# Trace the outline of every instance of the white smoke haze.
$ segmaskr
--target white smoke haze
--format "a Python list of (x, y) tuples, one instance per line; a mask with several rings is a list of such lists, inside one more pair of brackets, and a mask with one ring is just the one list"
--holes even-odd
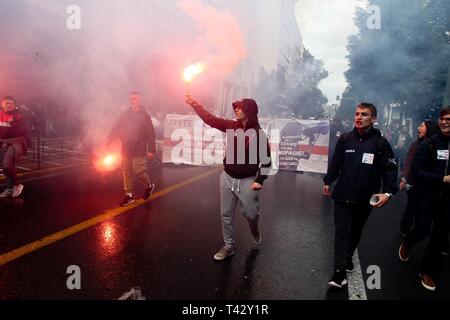
[[(132, 3), (119, 0), (104, 1), (98, 0), (1, 0), (0, 5), (0, 40), (2, 47), (0, 54), (0, 95), (9, 94), (16, 96), (19, 103), (34, 108), (46, 105), (48, 112), (63, 106), (72, 114), (76, 113), (82, 120), (84, 137), (87, 143), (95, 145), (102, 144), (121, 111), (128, 107), (128, 94), (135, 90), (142, 92), (142, 104), (153, 112), (187, 113), (191, 110), (184, 103), (185, 85), (181, 77), (183, 68), (194, 59), (200, 59), (208, 65), (206, 75), (194, 80), (193, 91), (205, 101), (211, 101), (217, 91), (215, 87), (221, 79), (232, 72), (246, 54), (245, 43), (237, 21), (230, 12), (221, 12), (211, 7), (202, 5), (199, 1), (154, 0), (145, 12), (138, 11)], [(69, 5), (78, 5), (81, 10), (81, 30), (67, 30), (66, 25), (67, 15), (66, 10)], [(170, 12), (170, 16), (158, 16), (158, 12)], [(153, 5), (163, 10), (151, 10)], [(68, 126), (81, 124), (69, 123)]]

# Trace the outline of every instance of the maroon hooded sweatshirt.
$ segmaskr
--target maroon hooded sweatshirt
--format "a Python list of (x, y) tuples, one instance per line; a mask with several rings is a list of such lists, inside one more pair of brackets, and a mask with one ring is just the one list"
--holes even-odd
[[(210, 126), (224, 132), (232, 129), (234, 142), (227, 141), (227, 150), (226, 154), (234, 154), (234, 160), (227, 159), (226, 156), (223, 161), (225, 172), (234, 179), (241, 179), (256, 176), (255, 181), (261, 185), (268, 176), (261, 173), (261, 168), (271, 168), (271, 163), (269, 159), (268, 163), (262, 163), (259, 156), (260, 138), (266, 139), (267, 147), (266, 156), (270, 159), (270, 147), (265, 134), (261, 128), (257, 117), (258, 113), (258, 107), (256, 103), (253, 99), (243, 99), (232, 104), (234, 109), (240, 107), (248, 118), (245, 127), (242, 121), (219, 118), (209, 113), (199, 104), (193, 102), (192, 106), (201, 119)], [(240, 128), (245, 132), (251, 129), (255, 130), (255, 134), (245, 137), (245, 163), (238, 163), (238, 156), (237, 152), (238, 146), (238, 137), (235, 132)], [(251, 163), (249, 147), (255, 143), (249, 139), (256, 139), (257, 151), (257, 159), (256, 163)], [(230, 139), (229, 134), (226, 139)]]

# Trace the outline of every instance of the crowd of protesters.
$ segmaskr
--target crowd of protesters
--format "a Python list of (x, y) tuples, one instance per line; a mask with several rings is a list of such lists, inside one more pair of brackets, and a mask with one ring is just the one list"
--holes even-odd
[[(414, 142), (409, 132), (410, 125), (401, 126), (399, 122), (394, 121), (382, 130), (385, 142), (389, 147), (387, 152), (392, 158), (392, 162), (400, 168), (399, 190), (407, 192), (407, 206), (401, 218), (400, 231), (403, 239), (398, 252), (401, 262), (408, 262), (411, 250), (420, 242), (429, 239), (427, 246), (420, 265), (420, 280), (423, 287), (432, 291), (436, 288), (434, 272), (442, 257), (447, 256), (449, 249), (450, 209), (450, 168), (449, 164), (450, 136), (450, 106), (442, 109), (438, 121), (426, 120), (419, 125), (417, 138)], [(379, 131), (374, 127), (379, 125), (371, 105), (360, 104), (355, 115), (355, 128), (352, 132), (347, 118), (343, 120), (336, 118), (331, 122), (330, 137), (329, 167), (325, 180), (324, 195), (330, 195), (329, 184), (340, 177), (333, 193), (336, 231), (335, 250), (335, 273), (329, 283), (331, 286), (342, 287), (347, 283), (345, 272), (353, 271), (352, 255), (360, 237), (362, 228), (371, 210), (368, 199), (369, 193), (363, 197), (359, 194), (364, 187), (353, 188), (357, 182), (348, 180), (353, 177), (368, 186), (372, 183), (370, 179), (360, 179), (369, 162), (377, 162), (377, 151), (367, 151), (364, 146), (369, 137)], [(383, 188), (389, 196), (394, 193), (392, 183), (395, 179), (386, 180), (386, 174), (379, 169), (369, 176), (379, 182), (383, 179)], [(358, 123), (364, 122), (363, 107), (371, 108), (371, 123), (367, 123), (370, 129), (366, 132), (358, 130)], [(352, 136), (358, 136), (359, 143), (352, 143)], [(360, 156), (361, 161), (353, 161)], [(376, 197), (380, 201), (380, 194)], [(358, 155), (364, 150), (363, 155)], [(375, 203), (375, 207), (380, 205)]]
[[(428, 120), (422, 122), (418, 128), (418, 138), (413, 141), (408, 128), (395, 123), (384, 130), (384, 134), (378, 129), (377, 108), (369, 103), (360, 103), (355, 110), (353, 127), (348, 119), (332, 121), (330, 132), (330, 159), (327, 173), (324, 178), (323, 194), (334, 198), (335, 245), (334, 274), (329, 282), (330, 286), (341, 288), (347, 284), (347, 272), (353, 272), (353, 256), (361, 237), (364, 226), (373, 208), (380, 208), (390, 201), (399, 189), (407, 192), (408, 202), (400, 223), (400, 232), (404, 238), (397, 253), (402, 262), (408, 261), (412, 249), (420, 242), (429, 238), (420, 266), (420, 280), (424, 288), (432, 291), (436, 288), (434, 271), (439, 264), (441, 258), (448, 255), (449, 248), (450, 210), (450, 107), (443, 108), (439, 116), (438, 123)], [(61, 123), (78, 117), (61, 108), (58, 112), (49, 112), (44, 108), (31, 109), (24, 105), (18, 107), (14, 97), (6, 96), (1, 99), (0, 122), (0, 158), (2, 169), (7, 181), (7, 188), (0, 194), (0, 198), (19, 197), (24, 189), (17, 176), (16, 169), (21, 157), (29, 149), (32, 131), (48, 136), (60, 134)], [(145, 185), (144, 200), (149, 199), (155, 187), (148, 176), (146, 162), (157, 154), (156, 141), (163, 139), (164, 114), (156, 112), (152, 118), (142, 105), (139, 92), (131, 92), (130, 97), (130, 107), (122, 114), (110, 134), (110, 140), (116, 138), (122, 141), (124, 185), (126, 196), (119, 205), (125, 206), (135, 202), (133, 192), (134, 176), (138, 176)], [(258, 202), (254, 196), (266, 177), (260, 173), (261, 168), (259, 161), (256, 166), (246, 165), (225, 166), (225, 174), (230, 181), (221, 192), (222, 196), (231, 189), (230, 204), (222, 214), (225, 246), (213, 257), (217, 260), (222, 260), (234, 254), (234, 232), (228, 220), (232, 218), (237, 199), (245, 205), (256, 209), (247, 217), (254, 241), (258, 244), (261, 240), (258, 227), (259, 209)], [(250, 99), (234, 102), (233, 107), (238, 120), (226, 120), (218, 118), (207, 112), (189, 96), (186, 100), (206, 123), (220, 130), (242, 128), (247, 129), (247, 124), (251, 123), (250, 128), (261, 129), (257, 119), (258, 108), (255, 101)], [(402, 169), (398, 185), (398, 167)], [(243, 198), (238, 197), (242, 185)]]

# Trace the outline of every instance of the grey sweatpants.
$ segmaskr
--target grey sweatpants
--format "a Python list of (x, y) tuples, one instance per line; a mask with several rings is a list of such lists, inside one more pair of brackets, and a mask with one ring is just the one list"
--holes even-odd
[[(4, 175), (6, 176), (7, 186), (8, 189), (13, 189), (14, 185), (19, 185), (19, 181), (17, 175), (17, 166), (19, 163), (21, 151), (20, 145), (14, 145), (10, 144), (4, 149), (0, 149), (0, 165), (2, 166)], [(1, 147), (1, 141), (0, 144)]]
[(222, 227), (224, 242), (227, 247), (234, 247), (235, 245), (234, 214), (238, 201), (240, 205), (240, 211), (248, 220), (253, 221), (259, 218), (260, 212), (259, 213), (258, 191), (255, 191), (250, 188), (255, 180), (255, 177), (251, 177), (242, 179), (235, 179), (231, 177), (225, 172), (223, 172), (220, 177), (221, 212), (222, 223)]

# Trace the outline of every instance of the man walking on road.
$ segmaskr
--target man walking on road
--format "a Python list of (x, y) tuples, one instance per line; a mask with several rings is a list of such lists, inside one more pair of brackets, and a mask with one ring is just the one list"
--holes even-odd
[(150, 117), (141, 105), (141, 97), (140, 93), (135, 91), (130, 94), (130, 107), (122, 113), (108, 138), (109, 143), (116, 139), (120, 140), (122, 148), (122, 168), (125, 193), (125, 198), (120, 202), (120, 206), (126, 206), (135, 202), (133, 193), (134, 185), (134, 176), (136, 176), (141, 180), (145, 187), (143, 198), (145, 200), (150, 197), (155, 187), (154, 183), (151, 183), (150, 178), (147, 173), (147, 159), (151, 160), (155, 154), (155, 137), (153, 125)]
[[(377, 110), (375, 106), (369, 103), (362, 103), (356, 107), (353, 131), (342, 134), (337, 142), (334, 155), (329, 166), (328, 171), (324, 178), (323, 195), (328, 196), (332, 195), (334, 202), (335, 248), (335, 272), (328, 285), (340, 288), (347, 284), (346, 272), (353, 272), (352, 258), (360, 240), (363, 228), (371, 212), (373, 207), (379, 208), (385, 205), (396, 193), (397, 167), (392, 149), (389, 143), (373, 125), (377, 119)], [(331, 194), (330, 185), (337, 179), (337, 182)], [(380, 191), (382, 182), (382, 193)]]
[(31, 144), (31, 132), (22, 115), (16, 106), (16, 102), (13, 96), (6, 96), (1, 99), (0, 122), (0, 163), (7, 180), (7, 188), (0, 194), (0, 198), (4, 198), (11, 197), (16, 198), (22, 193), (24, 186), (19, 181), (17, 174), (17, 165), (19, 164), (21, 155), (26, 154), (28, 146)]
[(232, 104), (237, 120), (221, 119), (211, 114), (188, 95), (186, 102), (190, 105), (205, 123), (214, 128), (227, 133), (227, 147), (226, 156), (223, 161), (224, 171), (220, 178), (221, 212), (224, 245), (214, 256), (214, 260), (222, 260), (235, 254), (234, 212), (239, 201), (241, 211), (247, 219), (253, 240), (258, 245), (261, 241), (261, 235), (258, 227), (258, 223), (260, 214), (259, 207), (258, 191), (261, 190), (271, 164), (270, 159), (270, 150), (266, 135), (259, 125), (258, 116), (258, 107), (254, 99), (243, 99)]

